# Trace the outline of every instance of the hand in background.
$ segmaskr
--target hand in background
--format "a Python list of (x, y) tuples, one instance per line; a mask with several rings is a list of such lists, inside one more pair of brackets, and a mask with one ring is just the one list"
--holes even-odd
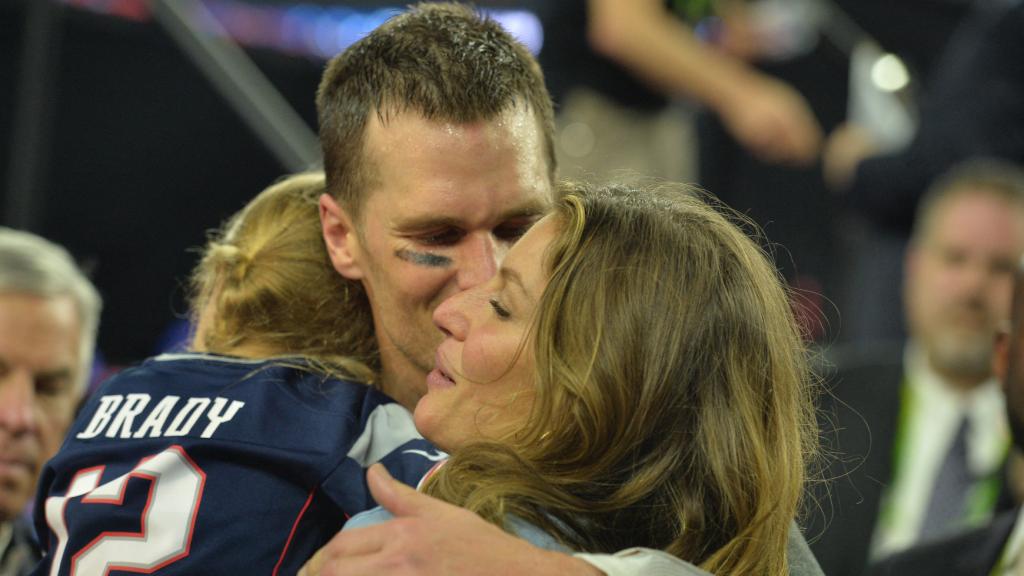
[(836, 128), (828, 137), (823, 154), (823, 172), (826, 183), (832, 191), (839, 192), (845, 191), (852, 183), (858, 165), (866, 158), (873, 155), (878, 151), (878, 147), (868, 132), (856, 124), (846, 123)]
[(795, 90), (785, 83), (757, 73), (732, 91), (732, 97), (718, 106), (717, 110), (724, 124), (736, 140), (762, 161), (806, 166), (811, 164), (819, 157), (823, 136), (822, 130), (805, 99)]

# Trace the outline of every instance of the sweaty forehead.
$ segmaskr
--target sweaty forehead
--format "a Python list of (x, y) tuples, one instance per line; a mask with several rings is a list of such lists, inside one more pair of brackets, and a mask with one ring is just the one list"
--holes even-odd
[(391, 117), (386, 124), (374, 120), (367, 128), (367, 155), (374, 165), (375, 177), (367, 196), (366, 210), (376, 212), (391, 224), (403, 226), (430, 219), (460, 222), (466, 225), (484, 225), (515, 217), (540, 214), (551, 205), (553, 192), (540, 129), (533, 115), (522, 109), (513, 109), (493, 119), (461, 124), (428, 120), (414, 113), (403, 113)]

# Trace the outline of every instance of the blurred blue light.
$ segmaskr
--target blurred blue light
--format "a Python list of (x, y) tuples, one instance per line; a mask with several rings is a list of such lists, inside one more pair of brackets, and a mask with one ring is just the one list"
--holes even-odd
[(539, 55), (543, 47), (544, 39), (543, 27), (539, 18), (535, 13), (525, 10), (502, 10), (494, 9), (483, 11), (496, 21), (514, 37), (527, 47), (530, 52), (535, 55)]
[[(348, 7), (333, 7), (326, 9), (318, 5), (305, 3), (285, 3), (269, 6), (251, 4), (240, 0), (204, 0), (205, 5), (218, 23), (199, 21), (199, 26), (209, 32), (224, 30), (239, 43), (245, 46), (267, 47), (320, 59), (327, 59), (344, 50), (403, 9), (396, 6), (372, 9), (359, 9)], [(527, 10), (489, 9), (483, 11), (506, 29), (535, 55), (540, 53), (544, 40), (542, 23), (536, 14)], [(149, 19), (146, 0), (58, 0), (63, 4), (110, 15), (140, 20)]]

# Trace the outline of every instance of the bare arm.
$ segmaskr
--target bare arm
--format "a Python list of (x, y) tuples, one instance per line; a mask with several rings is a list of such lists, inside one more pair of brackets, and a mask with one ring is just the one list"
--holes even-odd
[(474, 575), (478, 574), (548, 576), (600, 576), (605, 574), (589, 563), (565, 554), (543, 550), (505, 532), (470, 512), (424, 495), (392, 479), (382, 466), (373, 466), (368, 473), (368, 482), (375, 499), (398, 518), (379, 525), (340, 532), (300, 571), (300, 576), (325, 576)]
[(742, 61), (705, 45), (697, 39), (686, 25), (669, 15), (659, 0), (588, 0), (588, 37), (594, 49), (621, 64), (666, 93), (694, 98), (716, 112), (736, 139), (758, 156), (767, 161), (808, 164), (817, 158), (822, 138), (821, 129), (803, 97), (789, 86), (752, 68)]

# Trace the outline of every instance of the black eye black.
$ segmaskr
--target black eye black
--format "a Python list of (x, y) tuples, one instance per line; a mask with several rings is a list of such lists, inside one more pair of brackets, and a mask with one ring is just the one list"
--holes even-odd
[(522, 237), (532, 226), (535, 222), (531, 221), (529, 222), (514, 224), (507, 224), (495, 228), (493, 232), (496, 237), (503, 240), (515, 241)]

